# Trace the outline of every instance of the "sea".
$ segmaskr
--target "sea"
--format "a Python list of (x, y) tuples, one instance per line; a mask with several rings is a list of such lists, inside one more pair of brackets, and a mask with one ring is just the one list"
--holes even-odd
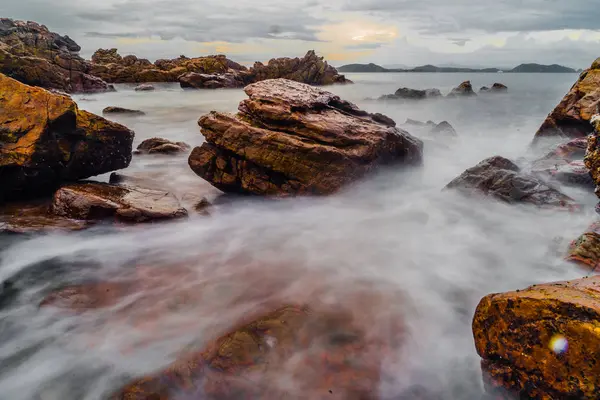
[[(479, 356), (476, 352), (470, 325), (479, 300), (487, 294), (526, 288), (533, 284), (583, 277), (583, 272), (561, 260), (566, 248), (594, 219), (597, 199), (591, 190), (562, 186), (562, 190), (585, 205), (583, 212), (575, 214), (501, 203), (489, 199), (471, 198), (443, 189), (447, 183), (488, 156), (501, 155), (525, 165), (556, 145), (550, 141), (539, 148), (530, 147), (535, 131), (578, 78), (578, 74), (347, 73), (353, 84), (325, 88), (370, 112), (384, 113), (410, 132), (406, 119), (451, 123), (459, 136), (447, 144), (425, 139), (423, 167), (385, 169), (332, 196), (274, 201), (249, 198), (218, 203), (219, 192), (189, 169), (186, 155), (172, 156), (134, 155), (130, 166), (119, 173), (156, 182), (182, 198), (196, 199), (203, 196), (217, 203), (208, 216), (190, 212), (190, 217), (180, 221), (132, 226), (100, 226), (81, 232), (0, 238), (0, 282), (4, 283), (0, 298), (0, 398), (14, 400), (104, 400), (130, 380), (162, 370), (187, 349), (203, 347), (266, 299), (294, 302), (298, 298), (317, 297), (330, 303), (346, 304), (356, 287), (387, 299), (370, 306), (369, 313), (384, 324), (390, 315), (401, 315), (403, 327), (386, 333), (402, 341), (381, 359), (380, 399), (414, 399), (470, 400), (484, 398)], [(246, 97), (242, 89), (183, 90), (176, 84), (156, 84), (153, 92), (136, 92), (133, 85), (118, 84), (114, 93), (73, 95), (80, 108), (100, 114), (107, 105), (143, 110), (147, 115), (108, 117), (136, 131), (134, 146), (153, 136), (198, 146), (204, 141), (196, 120), (210, 111), (235, 112), (240, 101)], [(73, 316), (38, 306), (52, 290), (79, 283), (128, 279), (142, 269), (159, 271), (158, 283), (149, 288), (156, 304), (176, 297), (184, 287), (202, 293), (171, 313), (165, 307), (154, 313), (152, 304), (132, 306), (136, 299), (127, 298), (108, 307)], [(419, 89), (438, 88), (444, 93), (468, 79), (476, 89), (499, 82), (508, 86), (508, 92), (468, 98), (429, 100), (409, 103), (373, 100), (403, 87)], [(283, 369), (278, 379), (291, 384)], [(107, 182), (108, 174), (93, 179)]]

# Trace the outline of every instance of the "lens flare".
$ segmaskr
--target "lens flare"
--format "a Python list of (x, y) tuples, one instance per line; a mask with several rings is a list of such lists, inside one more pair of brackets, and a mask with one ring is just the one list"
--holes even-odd
[(558, 354), (561, 354), (566, 352), (568, 348), (568, 342), (567, 338), (562, 335), (557, 334), (559, 335), (552, 336), (554, 337), (550, 340), (550, 344), (549, 346), (551, 350)]

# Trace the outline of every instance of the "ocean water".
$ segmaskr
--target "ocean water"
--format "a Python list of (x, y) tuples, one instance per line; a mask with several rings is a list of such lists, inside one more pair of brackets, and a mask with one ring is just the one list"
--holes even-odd
[[(416, 387), (426, 399), (476, 399), (482, 396), (481, 375), (471, 333), (471, 320), (478, 302), (485, 294), (523, 288), (531, 284), (581, 277), (583, 273), (560, 259), (567, 245), (594, 220), (595, 195), (590, 191), (565, 186), (564, 191), (586, 205), (583, 213), (575, 214), (508, 205), (441, 190), (450, 180), (485, 158), (498, 154), (525, 163), (544, 151), (528, 147), (537, 128), (578, 77), (574, 74), (347, 74), (356, 84), (327, 89), (369, 111), (385, 113), (400, 124), (407, 119), (451, 122), (460, 136), (453, 142), (426, 141), (423, 168), (384, 170), (333, 196), (322, 198), (301, 198), (274, 202), (251, 198), (215, 208), (210, 218), (193, 214), (185, 221), (117, 228), (99, 227), (85, 232), (22, 238), (1, 238), (0, 281), (13, 283), (12, 289), (2, 291), (0, 317), (0, 397), (13, 400), (105, 399), (131, 378), (165, 368), (187, 346), (200, 347), (232, 326), (236, 321), (268, 303), (302, 302), (308, 299), (356, 307), (378, 321), (369, 328), (380, 333), (396, 317), (402, 318), (402, 328), (386, 330), (387, 339), (402, 339), (381, 360), (384, 372), (379, 391), (383, 399), (410, 398)], [(144, 110), (145, 117), (116, 116), (111, 118), (136, 130), (135, 146), (144, 139), (156, 136), (198, 145), (203, 142), (196, 120), (210, 110), (233, 111), (245, 96), (242, 90), (184, 91), (174, 84), (158, 84), (155, 92), (134, 92), (133, 86), (117, 85), (117, 93), (74, 96), (80, 107), (98, 113), (108, 105)], [(127, 279), (148, 279), (146, 302), (128, 298), (109, 308), (68, 317), (49, 309), (39, 309), (39, 303), (52, 289), (81, 282)], [(121, 173), (155, 181), (182, 198), (214, 197), (219, 193), (190, 170), (185, 157), (135, 156), (129, 168)], [(408, 104), (367, 100), (404, 87), (450, 89), (469, 78), (476, 88), (499, 81), (509, 86), (509, 93), (462, 99), (434, 100)], [(184, 305), (171, 312), (167, 306), (184, 291)], [(356, 298), (380, 298), (372, 305), (361, 305)]]

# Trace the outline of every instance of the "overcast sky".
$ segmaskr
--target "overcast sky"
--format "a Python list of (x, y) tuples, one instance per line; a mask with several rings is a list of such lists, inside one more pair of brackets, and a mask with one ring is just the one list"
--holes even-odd
[(594, 59), (600, 56), (600, 9), (598, 0), (277, 0), (175, 0), (105, 0), (93, 2), (86, 0), (0, 0), (0, 15), (43, 23), (56, 32), (69, 35), (83, 47), (82, 55), (88, 57), (98, 48), (118, 47), (122, 54), (132, 54), (151, 59), (224, 53), (234, 60), (245, 63), (267, 60), (275, 56), (299, 56), (313, 48), (335, 65), (357, 62), (372, 62), (384, 65), (456, 64), (460, 65), (510, 67), (524, 62), (557, 63), (577, 68), (589, 66)]

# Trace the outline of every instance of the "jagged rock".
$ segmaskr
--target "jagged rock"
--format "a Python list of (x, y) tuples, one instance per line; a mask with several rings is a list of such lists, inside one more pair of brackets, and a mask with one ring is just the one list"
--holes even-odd
[(225, 88), (233, 88), (244, 87), (245, 83), (242, 76), (231, 69), (231, 72), (220, 74), (203, 74), (192, 72), (183, 75), (179, 78), (180, 86), (183, 88), (208, 89)]
[(37, 202), (26, 202), (10, 203), (0, 207), (0, 233), (26, 234), (43, 233), (54, 231), (76, 231), (84, 229), (89, 225), (86, 222), (54, 215), (49, 210), (49, 205), (44, 202), (35, 201)]
[(219, 189), (228, 192), (249, 193), (261, 195), (292, 195), (331, 194), (384, 164), (397, 164), (416, 165), (422, 162), (422, 142), (404, 131), (394, 127), (395, 123), (385, 116), (368, 113), (330, 93), (304, 84), (283, 79), (264, 81), (247, 86), (244, 91), (250, 98), (239, 103), (239, 114), (234, 115), (212, 112), (200, 118), (199, 123), (206, 140), (201, 146), (195, 148), (189, 158), (189, 164), (192, 170)]
[(499, 156), (495, 156), (484, 160), (474, 167), (468, 169), (461, 175), (447, 185), (446, 189), (455, 189), (466, 194), (476, 194), (490, 196), (508, 203), (526, 203), (535, 205), (539, 207), (548, 207), (575, 210), (580, 207), (574, 200), (535, 177), (522, 172), (518, 166), (508, 159)]
[(459, 86), (455, 88), (449, 93), (447, 97), (467, 97), (476, 96), (476, 94), (473, 89), (470, 81), (464, 81), (466, 82), (462, 82)]
[(473, 331), (477, 352), (483, 359), (484, 374), (489, 388), (506, 388), (518, 398), (539, 399), (595, 399), (600, 388), (600, 368), (600, 329), (596, 328), (600, 317), (600, 276), (595, 276), (578, 280), (532, 286), (524, 290), (486, 296), (478, 305), (473, 321)]
[(187, 152), (191, 147), (187, 144), (183, 142), (173, 142), (166, 139), (160, 138), (151, 138), (143, 141), (137, 148), (138, 152), (142, 154), (173, 154), (183, 152)]
[(538, 142), (541, 138), (550, 137), (565, 137), (569, 138), (584, 137), (593, 132), (593, 128), (589, 121), (593, 115), (600, 112), (598, 106), (600, 99), (600, 69), (597, 59), (590, 69), (585, 70), (567, 94), (556, 107), (548, 116), (534, 136), (534, 144)]
[(152, 85), (148, 84), (142, 84), (137, 86), (133, 89), (136, 91), (154, 91), (155, 89), (156, 88)]
[(55, 193), (51, 210), (53, 214), (70, 218), (84, 220), (99, 220), (111, 218), (125, 222), (142, 222), (187, 217), (187, 211), (181, 207), (177, 199), (169, 193), (161, 190), (126, 186), (118, 186), (100, 183), (80, 183), (63, 186)]
[(131, 159), (131, 148), (134, 136), (132, 131), (121, 125), (79, 109), (70, 97), (54, 94), (42, 89), (26, 85), (0, 74), (0, 166), (0, 199), (37, 195), (52, 191), (60, 182), (81, 179), (127, 167)]
[(103, 109), (103, 114), (118, 114), (137, 115), (146, 115), (143, 111), (124, 108), (120, 107), (110, 106)]
[(340, 75), (336, 69), (328, 64), (322, 57), (318, 57), (313, 50), (309, 50), (303, 58), (283, 58), (271, 59), (266, 66), (260, 62), (256, 62), (249, 72), (249, 78), (248, 82), (258, 82), (264, 80), (282, 78), (311, 85), (326, 85), (342, 83), (352, 83), (344, 75)]
[(96, 92), (111, 91), (115, 89), (101, 79), (90, 74), (90, 65), (78, 55), (80, 48), (74, 41), (67, 36), (61, 36), (48, 30), (45, 26), (29, 21), (28, 22), (13, 20), (6, 18), (0, 18), (0, 72), (21, 82), (31, 85), (61, 90), (69, 93), (78, 92)]

